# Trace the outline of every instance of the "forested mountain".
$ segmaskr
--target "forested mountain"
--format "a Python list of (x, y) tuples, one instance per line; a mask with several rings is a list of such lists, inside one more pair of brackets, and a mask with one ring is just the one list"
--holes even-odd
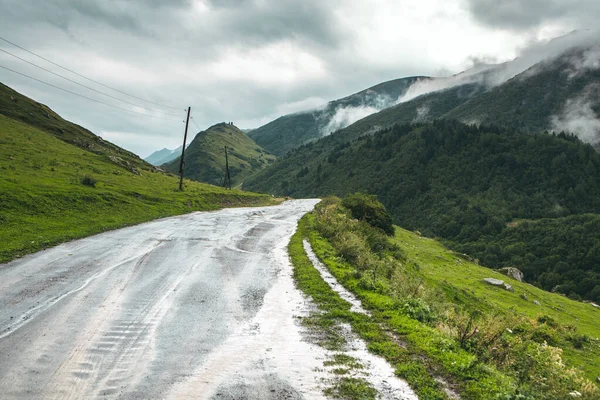
[[(492, 124), (510, 128), (525, 132), (536, 132), (545, 130), (574, 132), (586, 142), (596, 145), (600, 144), (600, 47), (596, 48), (574, 48), (558, 57), (538, 63), (499, 86), (490, 86), (490, 80), (481, 79), (421, 95), (407, 102), (403, 102), (361, 119), (342, 130), (348, 140), (398, 123), (427, 122), (440, 118), (445, 119), (456, 119), (468, 124)], [(481, 75), (499, 73), (508, 67), (501, 65), (492, 68)]]
[(150, 155), (143, 159), (152, 165), (159, 166), (166, 163), (171, 161), (181, 154), (182, 147), (181, 146), (173, 150), (165, 148), (154, 152)]
[(480, 94), (443, 115), (444, 118), (451, 118), (471, 123), (493, 124), (520, 129), (530, 132), (546, 130), (572, 130), (587, 141), (600, 142), (600, 136), (594, 136), (590, 129), (597, 129), (600, 135), (600, 59), (600, 46), (591, 48), (577, 48), (566, 52), (562, 56), (539, 63), (504, 84)]
[(600, 219), (596, 214), (600, 212), (600, 153), (570, 134), (555, 135), (544, 133), (528, 135), (493, 126), (470, 126), (454, 121), (438, 120), (431, 124), (399, 125), (347, 142), (342, 131), (302, 147), (278, 160), (273, 166), (255, 176), (245, 184), (245, 188), (274, 194), (301, 197), (340, 195), (360, 191), (377, 194), (390, 211), (398, 225), (445, 239), (452, 247), (468, 253), (490, 267), (515, 266), (524, 269), (528, 281), (550, 290), (555, 289), (571, 296), (600, 300), (600, 229), (596, 229)]
[[(470, 124), (493, 124), (529, 132), (548, 130), (574, 132), (585, 141), (596, 145), (600, 144), (600, 39), (590, 38), (588, 32), (575, 32), (549, 42), (535, 53), (501, 64), (476, 66), (462, 73), (445, 78), (414, 77), (387, 82), (347, 98), (329, 103), (324, 109), (284, 116), (250, 133), (260, 145), (279, 155), (342, 128), (347, 140), (400, 123), (427, 122), (437, 119), (455, 119)], [(344, 119), (345, 115), (353, 115), (353, 119)], [(357, 120), (359, 114), (365, 117)]]
[[(274, 161), (275, 157), (264, 150), (238, 128), (228, 123), (219, 123), (197, 134), (185, 151), (185, 177), (194, 180), (219, 185), (223, 182), (225, 171), (225, 145), (228, 149), (228, 159), (232, 184), (236, 185), (240, 184), (250, 175), (262, 169)], [(179, 173), (181, 156), (162, 166), (167, 170), (174, 173)]]
[(410, 101), (404, 102), (371, 115), (360, 120), (342, 130), (345, 140), (351, 140), (370, 132), (397, 124), (406, 124), (422, 122), (430, 122), (437, 119), (473, 98), (487, 90), (487, 86), (483, 81), (463, 84), (446, 89), (421, 95)]
[(330, 102), (321, 109), (312, 110), (286, 115), (256, 129), (251, 130), (248, 134), (255, 142), (267, 150), (276, 155), (284, 154), (304, 144), (322, 137), (333, 131), (340, 129), (365, 116), (395, 104), (398, 98), (405, 94), (407, 90), (414, 82), (430, 78), (422, 77), (408, 77), (382, 83), (344, 98)]

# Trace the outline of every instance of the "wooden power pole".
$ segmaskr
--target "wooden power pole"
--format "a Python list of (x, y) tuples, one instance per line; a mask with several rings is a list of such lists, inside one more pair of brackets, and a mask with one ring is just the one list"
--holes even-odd
[(189, 121), (190, 117), (191, 107), (188, 107), (187, 114), (185, 129), (184, 138), (181, 157), (180, 164), (180, 177), (179, 190), (183, 192), (184, 165), (185, 167), (184, 157), (186, 145), (187, 136)]
[(225, 150), (226, 168), (224, 180), (224, 187), (230, 189), (231, 189), (231, 184), (229, 168), (228, 163), (228, 159), (227, 146), (225, 146)]

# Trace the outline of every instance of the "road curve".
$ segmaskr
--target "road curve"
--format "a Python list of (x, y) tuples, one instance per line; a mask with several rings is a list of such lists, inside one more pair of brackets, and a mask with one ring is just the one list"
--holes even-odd
[(188, 214), (109, 232), (58, 246), (0, 266), (0, 397), (4, 399), (156, 398), (277, 399), (321, 398), (320, 377), (315, 369), (322, 366), (324, 351), (304, 340), (295, 317), (306, 307), (305, 301), (293, 285), (286, 246), (299, 218), (314, 207), (316, 200), (294, 200), (273, 207), (227, 209), (214, 212)]

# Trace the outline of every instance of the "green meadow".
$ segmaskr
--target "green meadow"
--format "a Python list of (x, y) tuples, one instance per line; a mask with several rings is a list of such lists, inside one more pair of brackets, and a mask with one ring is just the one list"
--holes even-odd
[(211, 185), (185, 180), (183, 193), (178, 190), (178, 177), (151, 169), (135, 168), (129, 160), (101, 151), (88, 151), (60, 140), (45, 131), (0, 115), (0, 244), (0, 262), (5, 262), (31, 252), (37, 251), (62, 242), (158, 218), (204, 210), (213, 210), (224, 207), (274, 204), (276, 201), (269, 196), (235, 190), (227, 190)]

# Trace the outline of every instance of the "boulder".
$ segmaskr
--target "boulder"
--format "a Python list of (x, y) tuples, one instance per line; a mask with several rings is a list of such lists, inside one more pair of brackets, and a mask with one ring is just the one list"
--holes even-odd
[(533, 303), (539, 306), (541, 306), (540, 302), (536, 300), (534, 300)]
[(523, 280), (524, 274), (518, 269), (514, 267), (505, 267), (500, 269), (497, 271), (520, 282), (524, 281)]
[(504, 281), (498, 279), (492, 278), (484, 278), (483, 281), (491, 285), (501, 287), (504, 285)]
[(505, 289), (511, 292), (514, 292), (514, 290), (512, 286), (513, 285), (507, 284), (509, 283), (504, 283), (504, 285), (503, 285)]

